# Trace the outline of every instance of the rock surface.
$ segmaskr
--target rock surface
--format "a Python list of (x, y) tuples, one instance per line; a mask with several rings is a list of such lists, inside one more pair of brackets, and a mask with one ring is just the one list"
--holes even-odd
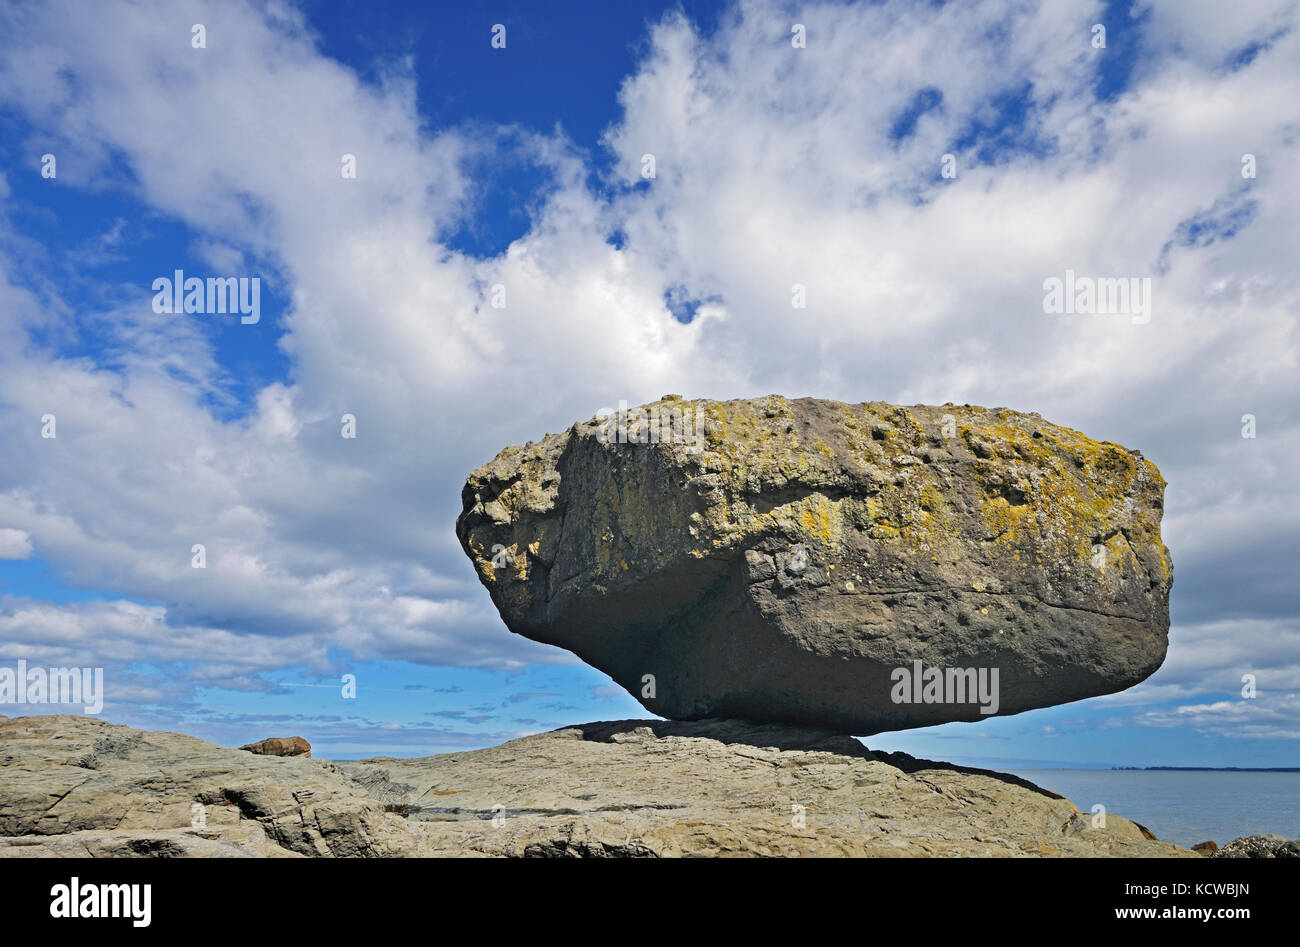
[(1223, 858), (1300, 858), (1300, 838), (1294, 841), (1277, 834), (1247, 836), (1237, 838), (1212, 854), (1212, 857)]
[(337, 774), (327, 762), (300, 757), (264, 756), (218, 746), (183, 734), (138, 731), (90, 717), (58, 715), (0, 718), (0, 837), (0, 854), (185, 855), (347, 856), (408, 854), (419, 849), (420, 835)]
[[(610, 675), (654, 713), (676, 719), (723, 717), (814, 726), (862, 734), (985, 717), (985, 708), (1008, 714), (1123, 690), (1155, 672), (1166, 653), (1172, 563), (1159, 535), (1165, 481), (1141, 454), (1008, 409), (851, 404), (774, 396), (747, 401), (686, 401), (670, 396), (625, 418), (594, 419), (525, 446), (508, 448), (468, 477), (456, 533), (508, 627), (519, 634), (568, 649)], [(898, 669), (915, 669), (918, 677), (935, 668), (997, 671), (996, 701), (947, 690), (909, 695), (896, 690)]]
[(270, 738), (254, 743), (241, 746), (240, 749), (255, 754), (288, 757), (311, 757), (310, 744), (304, 738), (295, 736), (287, 738)]
[(1135, 822), (1110, 814), (1099, 828), (1068, 801), (1012, 776), (870, 751), (851, 738), (824, 731), (716, 720), (692, 722), (637, 720), (587, 724), (520, 738), (494, 748), (415, 759), (376, 759), (348, 762), (252, 755), (174, 733), (137, 731), (84, 716), (0, 717), (0, 856), (604, 856), (841, 855), (868, 856), (1198, 856), (1171, 843), (1147, 840)]

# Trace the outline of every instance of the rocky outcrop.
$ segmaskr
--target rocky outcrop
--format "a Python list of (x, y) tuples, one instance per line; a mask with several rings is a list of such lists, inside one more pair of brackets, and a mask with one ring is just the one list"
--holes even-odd
[(84, 716), (0, 717), (0, 856), (521, 856), (834, 855), (867, 856), (1192, 856), (1190, 850), (1146, 838), (1137, 824), (1118, 816), (1081, 814), (1070, 802), (1016, 777), (872, 751), (850, 737), (819, 730), (712, 720), (692, 722), (637, 720), (587, 724), (521, 738), (490, 749), (413, 759), (374, 759), (357, 762), (253, 755), (174, 733), (140, 732)]
[(221, 747), (183, 734), (139, 731), (106, 723), (94, 717), (58, 715), (0, 718), (0, 837), (0, 854), (357, 856), (411, 854), (420, 851), (420, 835), (324, 763), (301, 757), (264, 756)]
[(522, 447), (510, 447), (468, 477), (456, 533), (507, 626), (518, 634), (569, 649), (613, 678), (655, 714), (676, 719), (724, 717), (822, 727), (859, 734), (1008, 714), (1122, 690), (1153, 674), (1165, 658), (1172, 565), (1160, 535), (1164, 482), (1155, 466), (1139, 453), (1015, 411), (954, 405), (905, 407), (772, 397), (741, 401), (686, 401), (672, 395), (642, 409), (585, 422)]
[(1241, 837), (1230, 842), (1217, 851), (1212, 853), (1212, 857), (1223, 858), (1300, 858), (1300, 839), (1288, 840), (1283, 836), (1275, 834), (1266, 834)]
[(254, 743), (245, 745), (239, 748), (255, 754), (288, 757), (310, 757), (311, 753), (310, 744), (304, 738), (295, 736), (287, 738), (270, 738)]

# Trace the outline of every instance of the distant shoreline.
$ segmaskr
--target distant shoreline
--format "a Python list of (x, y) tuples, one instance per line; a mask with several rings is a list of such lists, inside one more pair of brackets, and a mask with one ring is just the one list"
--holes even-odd
[(1109, 771), (1167, 771), (1190, 772), (1275, 772), (1300, 773), (1300, 767), (1219, 767), (1197, 766), (1159, 766), (1137, 767), (1116, 767), (1109, 767)]

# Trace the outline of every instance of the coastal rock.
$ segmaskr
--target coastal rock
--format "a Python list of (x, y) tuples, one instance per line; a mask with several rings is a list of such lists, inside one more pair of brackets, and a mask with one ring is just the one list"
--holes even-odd
[[(414, 759), (379, 758), (354, 762), (252, 755), (174, 733), (136, 731), (87, 716), (0, 717), (0, 856), (465, 856), (1175, 856), (1196, 857), (1178, 845), (1146, 839), (1135, 822), (1110, 814), (1101, 828), (1064, 798), (1013, 776), (869, 750), (853, 738), (827, 731), (716, 720), (690, 722), (633, 720), (586, 724), (528, 736), (493, 748)], [(90, 769), (79, 762), (94, 752), (98, 764)]]
[(859, 735), (1013, 713), (1123, 690), (1155, 672), (1166, 654), (1172, 563), (1159, 535), (1165, 481), (1142, 454), (1012, 410), (953, 405), (904, 407), (778, 397), (733, 401), (686, 401), (670, 396), (641, 409), (581, 423), (523, 447), (509, 447), (468, 477), (456, 533), (508, 628), (524, 636), (568, 649), (609, 675), (657, 715), (678, 719), (722, 717), (823, 727)]
[(1300, 858), (1300, 839), (1292, 841), (1278, 834), (1264, 834), (1237, 838), (1214, 853), (1214, 857), (1225, 858)]
[(1158, 840), (1156, 835), (1144, 825), (1135, 822), (1134, 824), (1145, 839), (1152, 840)]
[(242, 746), (238, 749), (261, 755), (289, 757), (310, 757), (311, 753), (310, 744), (304, 738), (295, 736), (287, 738), (270, 738), (254, 743)]
[(0, 837), (0, 855), (181, 855), (352, 856), (417, 854), (423, 849), (421, 835), (333, 770), (331, 764), (300, 757), (265, 756), (218, 746), (183, 734), (139, 731), (86, 716), (52, 715), (0, 719)]
[(1192, 850), (1204, 855), (1212, 855), (1219, 851), (1217, 843), (1212, 840), (1207, 840), (1192, 846)]
[(869, 750), (855, 739), (831, 731), (725, 720), (677, 721), (627, 720), (578, 725), (522, 738), (488, 749), (411, 760), (377, 759), (336, 765), (359, 778), (380, 768), (391, 786), (400, 787), (412, 821), (432, 828), (442, 846), (494, 855), (555, 857), (774, 856), (1011, 856), (1195, 856), (1172, 843), (1148, 840), (1134, 822), (1111, 814), (1100, 828), (1068, 800), (1014, 776)]

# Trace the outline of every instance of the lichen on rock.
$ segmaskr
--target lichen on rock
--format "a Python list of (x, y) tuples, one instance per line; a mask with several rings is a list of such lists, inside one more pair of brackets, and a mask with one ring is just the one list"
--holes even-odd
[[(775, 396), (724, 402), (667, 398), (638, 410), (629, 428), (644, 435), (644, 421), (679, 413), (701, 420), (702, 443), (680, 436), (624, 441), (609, 437), (611, 418), (594, 418), (524, 447), (509, 447), (467, 478), (457, 535), (510, 630), (566, 648), (608, 673), (654, 713), (673, 718), (725, 717), (829, 727), (859, 735), (985, 716), (971, 701), (899, 702), (890, 695), (897, 671), (919, 661), (932, 668), (999, 669), (998, 713), (1012, 713), (1125, 689), (1153, 673), (1165, 656), (1172, 566), (1159, 532), (1165, 480), (1142, 454), (1006, 408), (845, 403)], [(787, 568), (794, 548), (801, 547), (802, 569)]]

